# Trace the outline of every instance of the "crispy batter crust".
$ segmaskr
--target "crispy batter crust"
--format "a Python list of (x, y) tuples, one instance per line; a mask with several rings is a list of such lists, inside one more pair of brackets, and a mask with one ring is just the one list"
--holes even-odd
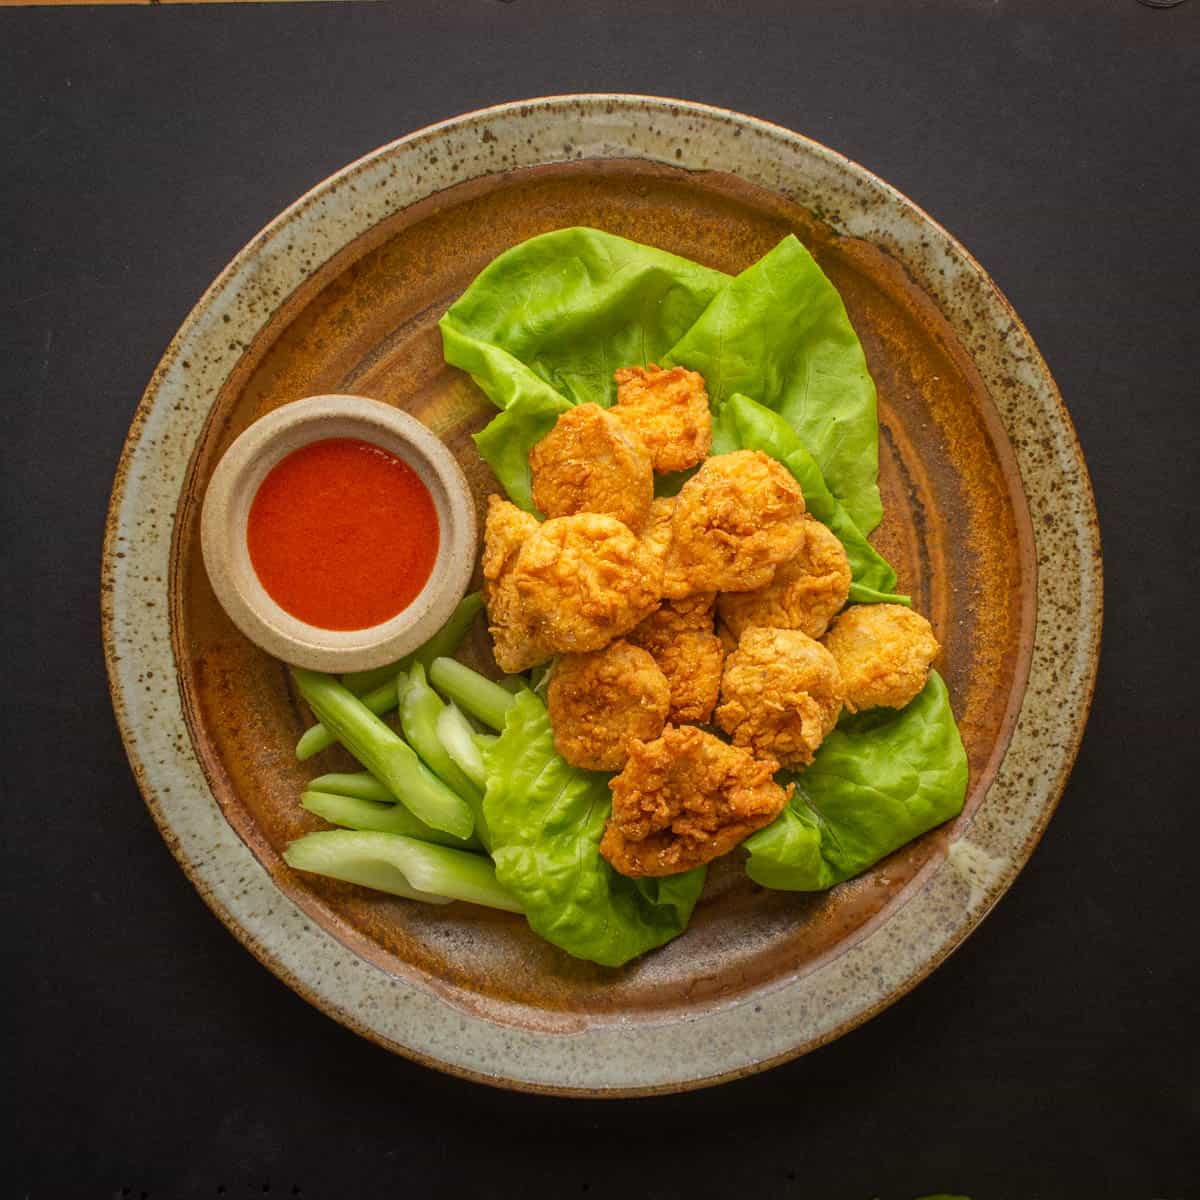
[(529, 451), (534, 504), (549, 518), (588, 512), (607, 514), (638, 530), (645, 520), (653, 498), (653, 475), (650, 453), (636, 432), (596, 404), (581, 404), (561, 414), (552, 430)]
[(842, 686), (836, 661), (823, 646), (800, 631), (750, 627), (741, 637), (736, 651), (727, 658), (721, 684), (721, 701), (715, 712), (716, 723), (737, 744), (758, 755), (772, 757), (784, 766), (801, 766), (809, 764), (822, 741), (834, 728), (842, 707)]
[(671, 526), (676, 501), (674, 497), (656, 497), (652, 502), (647, 518), (640, 531), (640, 538), (645, 549), (664, 567), (671, 541)]
[(687, 632), (709, 632), (713, 631), (715, 593), (699, 593), (693, 596), (678, 600), (668, 600), (641, 622), (629, 635), (630, 641), (647, 649), (653, 654), (666, 647), (680, 634)]
[(628, 763), (612, 781), (613, 809), (599, 850), (617, 871), (632, 877), (672, 875), (692, 868), (728, 852), (752, 833), (770, 823), (784, 807), (791, 792), (773, 782), (777, 763), (757, 759), (694, 726), (669, 727), (653, 742), (630, 742)]
[(611, 516), (583, 513), (544, 521), (525, 541), (512, 565), (511, 577), (525, 629), (544, 653), (542, 659), (554, 653), (577, 653), (596, 650), (629, 631), (657, 606), (661, 592), (661, 567), (626, 526)]
[(717, 604), (719, 616), (737, 638), (751, 626), (799, 630), (818, 640), (826, 631), (831, 620), (846, 605), (851, 583), (851, 568), (842, 542), (825, 526), (807, 514), (804, 519), (804, 542), (797, 554), (779, 565), (771, 582), (751, 592), (728, 592), (720, 594)]
[(637, 366), (618, 369), (613, 376), (618, 386), (616, 406), (611, 410), (616, 418), (640, 437), (650, 452), (655, 472), (666, 473), (683, 470), (702, 461), (710, 450), (712, 434), (712, 422), (705, 382), (698, 373), (679, 367), (664, 370), (652, 363), (645, 368)]
[(802, 492), (794, 477), (781, 465), (760, 451), (740, 451), (708, 458), (698, 472), (682, 487), (673, 506), (663, 594), (674, 599), (709, 591), (741, 592), (760, 588), (770, 582), (778, 564), (792, 557), (801, 548), (805, 532), (802, 518), (805, 508)]
[(668, 720), (675, 723), (705, 723), (709, 721), (718, 698), (725, 654), (721, 641), (715, 634), (696, 631), (686, 631), (679, 634), (666, 646), (655, 653), (654, 659), (669, 683), (670, 701)]
[(628, 636), (630, 641), (649, 650), (671, 685), (671, 706), (668, 720), (673, 723), (707, 722), (716, 703), (725, 651), (722, 643), (713, 633), (715, 594), (700, 593), (688, 598), (665, 602), (638, 625)]
[(627, 744), (631, 739), (650, 740), (660, 735), (667, 718), (670, 699), (669, 683), (648, 652), (621, 639), (600, 650), (580, 655), (564, 655), (557, 661), (548, 688), (548, 708), (558, 752), (572, 765), (592, 770), (615, 771), (623, 767), (628, 757)]
[(482, 561), (483, 591), (494, 648), (494, 657), (503, 670), (511, 672), (522, 671), (550, 657), (550, 652), (536, 642), (524, 613), (520, 597), (513, 583), (513, 567), (522, 546), (539, 529), (539, 522), (530, 514), (496, 495), (490, 495), (488, 501)]
[(918, 695), (925, 686), (931, 665), (940, 649), (929, 622), (921, 615), (904, 606), (892, 604), (873, 604), (852, 606), (836, 620), (824, 639), (824, 644), (837, 662), (842, 678), (846, 707), (852, 712), (878, 706), (902, 708)]

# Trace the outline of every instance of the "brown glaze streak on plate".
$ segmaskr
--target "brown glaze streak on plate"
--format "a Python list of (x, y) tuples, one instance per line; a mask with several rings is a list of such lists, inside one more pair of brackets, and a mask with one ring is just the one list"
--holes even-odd
[[(279, 854), (290, 839), (325, 824), (298, 807), (298, 796), (307, 778), (349, 763), (333, 754), (297, 765), (291, 749), (306, 722), (282, 668), (241, 638), (216, 604), (200, 560), (197, 521), (205, 484), (220, 454), (249, 423), (276, 406), (312, 393), (353, 392), (401, 406), (441, 434), (463, 465), (480, 500), (496, 486), (469, 439), (495, 412), (469, 378), (443, 363), (436, 319), (479, 271), (507, 247), (546, 230), (582, 223), (658, 246), (733, 274), (793, 231), (808, 245), (843, 296), (879, 387), (884, 522), (875, 539), (944, 643), (943, 669), (971, 761), (971, 786), (961, 823), (969, 820), (1006, 748), (1027, 676), (1035, 611), (1035, 555), (1020, 479), (999, 419), (969, 356), (935, 306), (886, 253), (866, 242), (839, 237), (804, 210), (734, 178), (623, 160), (535, 168), (461, 184), (398, 214), (350, 245), (297, 292), (245, 354), (218, 399), (193, 460), (177, 519), (170, 584), (173, 635), (188, 726), (211, 787), (227, 818), (284, 892), (349, 948), (386, 971), (433, 988), (450, 1002), (499, 1022), (561, 1033), (608, 1021), (695, 1013), (794, 978), (855, 943), (943, 856), (954, 825), (915, 841), (857, 880), (813, 896), (766, 891), (745, 879), (739, 851), (715, 867), (688, 932), (667, 947), (617, 971), (576, 961), (534, 936), (521, 919), (464, 906), (426, 908), (289, 871)], [(466, 656), (484, 662), (487, 642), (478, 629)]]

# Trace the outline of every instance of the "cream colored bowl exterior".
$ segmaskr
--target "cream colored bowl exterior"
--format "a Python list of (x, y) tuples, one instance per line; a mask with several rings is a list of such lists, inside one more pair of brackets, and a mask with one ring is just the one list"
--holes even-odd
[[(478, 537), (475, 509), (468, 484), (458, 464), (439, 439), (413, 417), (387, 405), (357, 396), (321, 395), (286, 404), (259, 419), (230, 446), (214, 472), (203, 503), (202, 554), (215, 593), (231, 619), (248, 638), (285, 663), (331, 673), (361, 670), (389, 664), (424, 643), (443, 625), (466, 590), (474, 568)], [(358, 438), (392, 452), (414, 469), (434, 500), (440, 533), (438, 553), (428, 581), (409, 606), (385, 623), (359, 630), (333, 631), (310, 625), (282, 609), (265, 590), (251, 564), (246, 535), (250, 506), (263, 479), (280, 460), (301, 447), (327, 438)]]
[[(117, 475), (103, 559), (103, 622), (113, 700), (133, 768), (168, 843), (208, 903), (247, 946), (290, 985), (339, 1020), (393, 1050), (470, 1078), (530, 1090), (609, 1095), (679, 1090), (745, 1074), (818, 1046), (861, 1022), (919, 981), (975, 928), (1023, 866), (1059, 798), (1081, 737), (1095, 676), (1101, 623), (1102, 579), (1095, 511), (1083, 457), (1052, 379), (1032, 340), (986, 273), (950, 235), (895, 189), (837, 153), (783, 128), (725, 110), (667, 99), (614, 95), (551, 97), (483, 110), (410, 134), (340, 171), (280, 215), (235, 259), (200, 301), (168, 349), (138, 409)], [(282, 301), (345, 245), (388, 216), (465, 178), (564, 159), (637, 157), (692, 169), (729, 171), (818, 212), (837, 229), (883, 246), (936, 301), (972, 354), (1013, 442), (1032, 518), (1039, 560), (1036, 631), (1030, 677), (1009, 750), (980, 808), (938, 865), (868, 935), (803, 975), (691, 1020), (596, 1023), (571, 1036), (500, 1026), (361, 960), (282, 895), (218, 810), (191, 745), (175, 681), (166, 598), (172, 519), (196, 439), (222, 384)]]

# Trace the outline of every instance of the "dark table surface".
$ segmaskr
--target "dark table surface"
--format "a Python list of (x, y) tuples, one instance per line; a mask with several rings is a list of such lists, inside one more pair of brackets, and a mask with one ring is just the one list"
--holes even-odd
[[(3, 813), (5, 1145), (0, 1192), (16, 1197), (477, 1196), (801, 1196), (827, 1200), (903, 1200), (943, 1190), (983, 1199), (1200, 1197), (1195, 871), (1200, 822), (1197, 704), (1197, 406), (1200, 0), (1163, 12), (1126, 0), (916, 0), (545, 2), (0, 10), (0, 373)], [(135, 403), (172, 333), (210, 280), (254, 231), (315, 181), (371, 148), (433, 120), (504, 99), (574, 90), (628, 90), (691, 97), (760, 115), (809, 134), (873, 168), (945, 223), (987, 266), (1039, 340), (1078, 427), (1097, 491), (1106, 553), (1107, 619), (1098, 695), (1075, 773), (1042, 845), (998, 909), (960, 951), (912, 994), (842, 1041), (763, 1076), (694, 1095), (619, 1103), (568, 1101), (493, 1092), (394, 1058), (311, 1009), (234, 942), (195, 894), (154, 830), (128, 770), (107, 699), (98, 632), (97, 557), (112, 471)]]

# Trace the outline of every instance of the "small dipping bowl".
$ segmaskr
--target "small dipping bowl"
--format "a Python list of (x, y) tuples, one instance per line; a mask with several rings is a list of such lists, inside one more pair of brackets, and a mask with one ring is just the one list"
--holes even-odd
[[(424, 643), (443, 625), (465, 592), (474, 569), (478, 535), (474, 502), (463, 471), (442, 442), (416, 419), (381, 402), (350, 395), (320, 395), (289, 403), (260, 418), (230, 446), (214, 471), (204, 500), (201, 523), (202, 552), (207, 572), (219, 602), (242, 633), (266, 651), (291, 665), (332, 673), (369, 669), (392, 662)], [(267, 593), (252, 564), (247, 537), (249, 514), (258, 489), (270, 471), (289, 454), (309, 444), (330, 439), (358, 439), (393, 454), (412, 469), (431, 495), (439, 525), (439, 544), (433, 567), (421, 590), (403, 610), (381, 623), (363, 629), (333, 630), (309, 624), (286, 611)]]

